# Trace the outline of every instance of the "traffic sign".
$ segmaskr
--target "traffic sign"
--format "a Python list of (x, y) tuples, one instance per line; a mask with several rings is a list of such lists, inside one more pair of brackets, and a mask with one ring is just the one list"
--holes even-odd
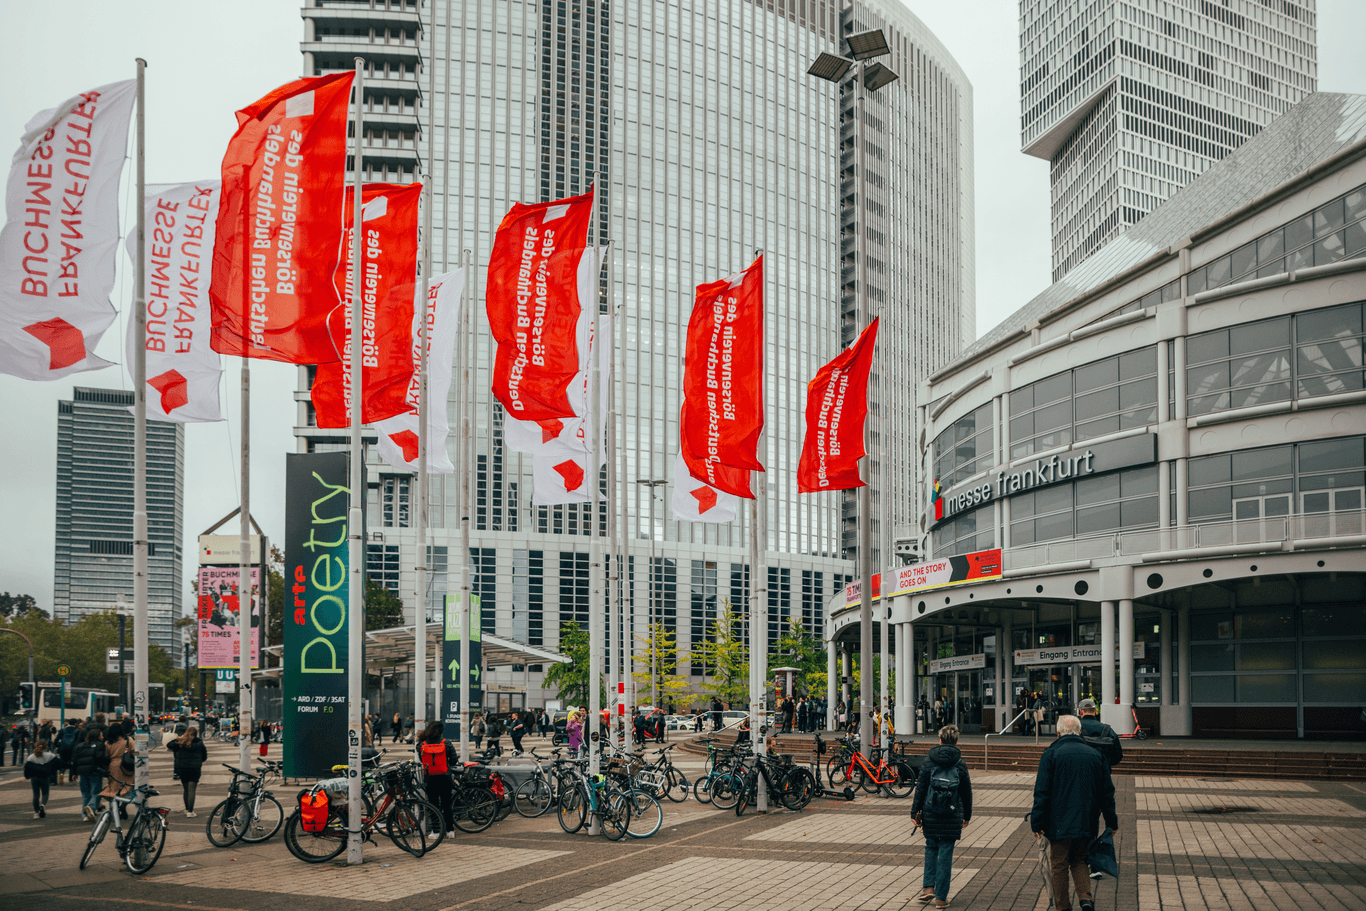
[(63, 665), (58, 667), (57, 672), (59, 676), (64, 677), (69, 676), (71, 672), (69, 666)]

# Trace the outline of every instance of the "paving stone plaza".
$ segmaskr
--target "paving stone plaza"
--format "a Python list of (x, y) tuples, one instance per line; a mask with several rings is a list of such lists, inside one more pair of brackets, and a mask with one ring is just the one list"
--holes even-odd
[[(91, 827), (80, 819), (78, 790), (73, 784), (53, 787), (46, 820), (32, 820), (29, 788), (13, 766), (0, 770), (0, 893), (5, 911), (105, 908), (287, 909), (293, 911), (374, 906), (430, 911), (461, 909), (719, 911), (729, 908), (864, 911), (918, 907), (924, 841), (910, 824), (910, 802), (861, 796), (851, 803), (816, 800), (806, 811), (736, 815), (694, 803), (666, 804), (663, 830), (648, 840), (613, 843), (603, 838), (563, 834), (551, 815), (530, 821), (514, 814), (479, 836), (459, 833), (419, 860), (401, 852), (386, 840), (366, 847), (363, 866), (307, 865), (292, 857), (279, 836), (261, 845), (216, 849), (204, 835), (204, 819), (228, 788), (222, 763), (235, 760), (235, 749), (214, 743), (199, 792), (198, 818), (185, 819), (165, 754), (154, 754), (153, 780), (163, 793), (155, 802), (174, 809), (165, 852), (149, 875), (128, 875), (108, 839), (84, 872), (77, 867)], [(1361, 911), (1366, 908), (1366, 782), (1229, 779), (1115, 775), (1121, 829), (1116, 839), (1122, 875), (1101, 881), (1096, 893), (1098, 911), (1188, 909), (1219, 911)], [(956, 849), (950, 907), (996, 911), (1048, 911), (1025, 814), (1031, 802), (1033, 770), (974, 772), (975, 816)], [(280, 786), (274, 790), (288, 809), (297, 788)], [(698, 762), (687, 758), (681, 766), (691, 777)]]

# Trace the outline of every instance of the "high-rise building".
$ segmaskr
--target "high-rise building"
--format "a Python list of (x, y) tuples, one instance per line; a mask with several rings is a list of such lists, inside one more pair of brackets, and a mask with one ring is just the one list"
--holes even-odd
[[(130, 611), (133, 604), (133, 456), (134, 444), (133, 395), (130, 391), (75, 387), (71, 400), (58, 402), (54, 617), (72, 622), (84, 614), (115, 609), (122, 595)], [(177, 422), (147, 421), (147, 502), (149, 537), (148, 588), (149, 640), (165, 648), (175, 664), (182, 662), (181, 638), (173, 623), (181, 617), (183, 592), (182, 557), (184, 427)]]
[(1281, 113), (1317, 89), (1316, 0), (1020, 0), (1021, 144), (1025, 154), (1050, 161), (1052, 280), (1056, 281), (1201, 173), (1255, 135)]
[[(494, 229), (512, 203), (549, 200), (598, 189), (598, 217), (591, 238), (614, 246), (601, 301), (619, 308), (626, 367), (614, 390), (626, 463), (617, 497), (626, 498), (634, 605), (677, 633), (681, 654), (703, 635), (721, 599), (742, 607), (748, 585), (748, 511), (734, 524), (679, 524), (669, 520), (684, 340), (696, 284), (742, 270), (763, 250), (767, 277), (766, 581), (770, 640), (790, 617), (820, 635), (826, 599), (855, 573), (856, 511), (853, 497), (797, 494), (807, 380), (857, 334), (858, 225), (866, 237), (867, 294), (883, 325), (871, 394), (876, 564), (916, 513), (915, 400), (918, 380), (954, 355), (975, 336), (972, 88), (951, 55), (922, 24), (896, 2), (758, 4), (744, 0), (632, 4), (437, 0), (435, 34), (426, 35), (430, 8), (405, 0), (364, 4), (307, 0), (304, 74), (350, 69), (357, 54), (367, 59), (365, 175), (413, 180), (429, 156), (434, 184), (434, 270), (453, 269), (465, 248), (473, 253), (477, 357), (471, 566), (487, 630), (535, 645), (556, 646), (561, 623), (586, 620), (590, 593), (586, 510), (531, 504), (531, 460), (504, 447), (502, 409), (488, 391), (493, 349), (483, 306), (484, 276)], [(369, 570), (409, 601), (416, 543), (408, 525), (414, 482), (371, 458)], [(854, 140), (854, 68), (838, 86), (806, 73), (820, 52), (849, 54), (845, 37), (882, 27), (892, 50), (882, 61), (901, 78), (866, 101), (862, 174)], [(430, 605), (439, 604), (459, 545), (456, 478), (433, 476), (430, 501), (435, 557)], [(344, 433), (312, 427), (307, 370), (300, 370), (299, 449), (317, 451), (344, 444)], [(682, 662), (679, 672), (699, 679), (703, 668)], [(428, 96), (426, 65), (435, 67), (435, 92)]]

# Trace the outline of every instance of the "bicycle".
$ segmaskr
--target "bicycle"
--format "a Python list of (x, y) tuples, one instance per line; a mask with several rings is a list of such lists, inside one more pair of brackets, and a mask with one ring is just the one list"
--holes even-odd
[(621, 752), (609, 760), (604, 768), (604, 774), (616, 784), (626, 798), (630, 816), (627, 827), (627, 834), (638, 839), (649, 838), (662, 827), (663, 811), (656, 794), (662, 780), (666, 782), (661, 773), (642, 766), (632, 754)]
[(637, 780), (651, 783), (652, 793), (657, 797), (667, 797), (671, 802), (681, 803), (687, 799), (690, 787), (686, 777), (672, 763), (670, 753), (678, 744), (674, 743), (662, 749), (653, 751), (658, 757), (655, 761), (644, 766), (636, 775)]
[[(378, 774), (385, 787), (382, 802), (372, 815), (363, 815), (360, 832), (364, 840), (374, 843), (372, 836), (375, 831), (384, 831), (396, 846), (415, 857), (422, 857), (427, 851), (426, 829), (421, 819), (426, 810), (415, 806), (415, 801), (402, 799), (399, 788), (398, 769), (389, 769)], [(290, 816), (284, 827), (284, 840), (292, 855), (308, 863), (323, 863), (339, 855), (347, 847), (349, 810), (345, 803), (329, 800), (326, 817), (317, 830), (305, 829), (301, 806)], [(348, 778), (325, 779), (302, 792), (299, 799), (321, 793), (344, 795), (349, 787)]]
[[(885, 791), (889, 796), (899, 799), (907, 797), (914, 791), (917, 776), (909, 763), (896, 758), (889, 764), (879, 749), (873, 749), (873, 755), (877, 761), (876, 767), (858, 750), (847, 751), (849, 765), (837, 768), (830, 773), (832, 788), (847, 782), (871, 794)], [(839, 758), (847, 754), (842, 751)]]
[[(694, 781), (692, 792), (694, 799), (701, 803), (714, 804), (713, 791), (718, 781), (731, 778), (735, 771), (738, 763), (738, 758), (746, 752), (742, 747), (719, 749), (714, 745), (716, 741), (712, 739), (704, 740), (708, 749), (708, 758), (704, 766), (704, 772)], [(728, 809), (732, 804), (720, 808)]]
[(217, 847), (229, 847), (240, 841), (252, 844), (265, 842), (274, 836), (284, 824), (284, 808), (266, 787), (269, 777), (279, 777), (282, 767), (280, 762), (266, 762), (257, 773), (252, 774), (226, 764), (221, 764), (233, 774), (229, 796), (215, 807), (206, 822), (206, 831), (209, 841)]
[(571, 760), (557, 759), (556, 764), (568, 769), (573, 773), (574, 784), (561, 794), (557, 815), (560, 826), (567, 834), (575, 834), (593, 819), (599, 822), (604, 835), (610, 840), (618, 841), (626, 835), (631, 815), (626, 796), (605, 775), (599, 774), (590, 779), (586, 771), (587, 760)]
[[(548, 775), (545, 768), (546, 760), (539, 756), (533, 747), (528, 753), (536, 763), (535, 769), (528, 778), (519, 785), (514, 794), (514, 806), (519, 815), (528, 818), (536, 818), (546, 813), (557, 801), (558, 792), (556, 788), (559, 778)], [(556, 755), (561, 751), (555, 750)]]
[[(150, 871), (162, 853), (166, 839), (168, 808), (148, 808), (145, 801), (150, 797), (159, 796), (159, 792), (149, 785), (132, 788), (129, 797), (113, 796), (96, 819), (86, 848), (79, 863), (79, 869), (84, 870), (111, 827), (116, 832), (116, 847), (130, 872), (140, 875)], [(127, 835), (123, 833), (121, 825), (122, 806), (134, 807)]]

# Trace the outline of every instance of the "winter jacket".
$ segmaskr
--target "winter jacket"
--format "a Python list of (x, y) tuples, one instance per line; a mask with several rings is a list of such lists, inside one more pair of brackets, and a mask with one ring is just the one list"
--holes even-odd
[[(1094, 715), (1081, 716), (1082, 735), (1095, 737), (1102, 736), (1106, 726)], [(1123, 759), (1122, 745), (1116, 737), (1109, 746), (1099, 752), (1107, 760), (1109, 767), (1113, 768), (1121, 763)]]
[(39, 780), (49, 779), (56, 775), (61, 766), (59, 759), (56, 753), (47, 750), (41, 757), (31, 753), (26, 759), (24, 767), (24, 775), (26, 779)]
[(73, 752), (72, 759), (73, 771), (78, 775), (88, 775), (99, 774), (104, 770), (99, 761), (104, 755), (104, 744), (101, 740), (94, 742), (85, 742), (78, 744)]
[(207, 749), (202, 739), (197, 738), (191, 743), (183, 746), (178, 739), (169, 742), (166, 747), (174, 753), (174, 767), (176, 771), (198, 771), (207, 759)]
[(108, 797), (115, 796), (121, 796), (125, 787), (130, 786), (135, 782), (133, 773), (125, 772), (122, 767), (122, 759), (124, 754), (132, 751), (132, 744), (126, 737), (119, 740), (105, 745), (106, 755), (110, 780), (102, 791), (100, 796)]
[(1117, 828), (1115, 793), (1108, 766), (1098, 751), (1076, 735), (1065, 735), (1057, 739), (1043, 752), (1036, 777), (1033, 808), (1030, 815), (1032, 831), (1042, 832), (1052, 841), (1079, 838), (1093, 838), (1099, 834), (1098, 817), (1103, 814), (1108, 827)]
[[(941, 744), (930, 749), (921, 767), (911, 809), (912, 816), (919, 816), (926, 837), (931, 838), (956, 840), (961, 837), (963, 823), (972, 819), (972, 789), (968, 769), (962, 758), (961, 752), (956, 746)], [(954, 815), (947, 816), (934, 814), (926, 806), (933, 774), (936, 769), (953, 769), (956, 765), (959, 783)]]
[(583, 722), (577, 719), (571, 718), (567, 725), (567, 733), (568, 747), (572, 750), (577, 750), (583, 745)]

